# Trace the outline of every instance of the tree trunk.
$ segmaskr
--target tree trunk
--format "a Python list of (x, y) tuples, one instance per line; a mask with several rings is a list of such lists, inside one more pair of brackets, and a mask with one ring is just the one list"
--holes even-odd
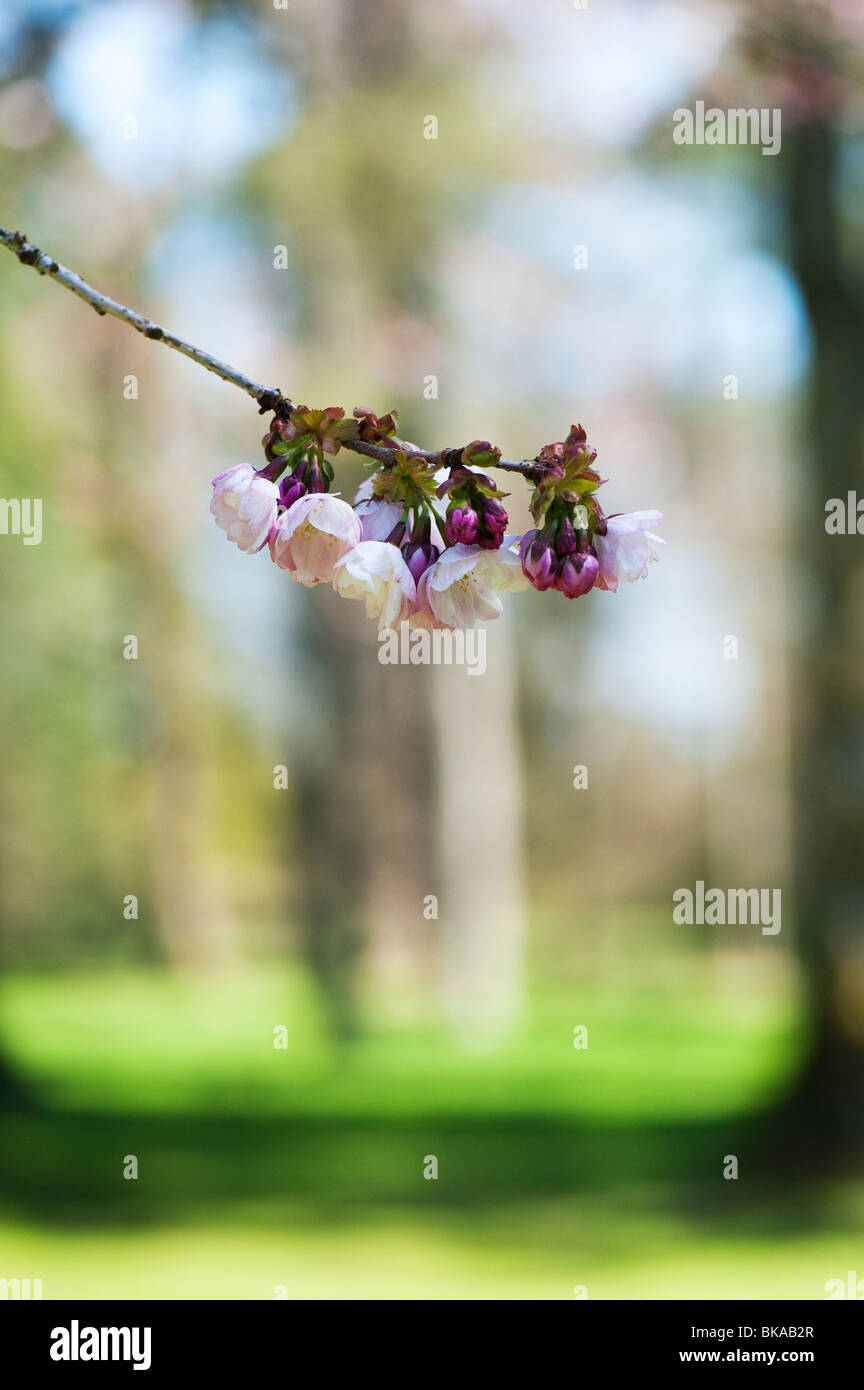
[(864, 734), (861, 723), (864, 572), (864, 543), (858, 535), (828, 535), (825, 528), (825, 502), (831, 498), (844, 498), (859, 478), (864, 404), (860, 373), (864, 328), (859, 292), (842, 262), (836, 196), (838, 153), (836, 134), (829, 123), (818, 119), (802, 127), (784, 147), (791, 254), (807, 306), (813, 337), (813, 373), (808, 412), (804, 509), (795, 543), (798, 613), (803, 616), (799, 678), (796, 682), (797, 898), (800, 946), (812, 1026), (812, 1046), (789, 1105), (784, 1139), (800, 1157), (817, 1161), (857, 1149), (864, 1143), (864, 931)]
[(464, 667), (436, 668), (437, 761), (441, 895), (440, 913), (445, 1004), (454, 1030), (464, 1043), (481, 1048), (500, 1042), (517, 1023), (523, 1007), (523, 875), (522, 792), (516, 676), (517, 653), (508, 615), (503, 615), (486, 634), (488, 667), (483, 675), (469, 675)]

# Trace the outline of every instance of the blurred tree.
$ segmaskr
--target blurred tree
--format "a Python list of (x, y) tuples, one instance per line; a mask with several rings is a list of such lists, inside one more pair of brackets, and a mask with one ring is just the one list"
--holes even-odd
[(812, 325), (814, 352), (813, 381), (809, 405), (807, 511), (800, 532), (807, 537), (806, 583), (810, 621), (803, 646), (798, 695), (798, 897), (801, 946), (812, 1013), (813, 1048), (796, 1097), (804, 1136), (820, 1147), (864, 1139), (864, 747), (862, 743), (862, 693), (864, 569), (858, 537), (827, 535), (822, 510), (828, 498), (845, 498), (861, 474), (861, 444), (864, 437), (864, 394), (860, 378), (864, 333), (860, 288), (842, 254), (837, 211), (838, 139), (831, 122), (816, 118), (800, 128), (788, 148), (789, 219), (792, 251)]
[[(513, 685), (500, 672), (477, 683), (460, 671), (449, 710), (432, 710), (428, 670), (379, 666), (368, 645), (355, 639), (357, 614), (316, 593), (304, 617), (298, 668), (307, 672), (321, 737), (291, 754), (297, 758), (302, 937), (337, 1035), (348, 1036), (357, 1026), (353, 982), (361, 953), (379, 984), (394, 991), (426, 965), (437, 930), (421, 916), (424, 894), (440, 891), (451, 926), (444, 936), (446, 990), (454, 1019), (473, 1012), (473, 1032), (513, 1017), (521, 986), (521, 846), (517, 756), (496, 757), (494, 750), (518, 745)], [(286, 183), (272, 157), (260, 170), (264, 209), (280, 242), (288, 219), (301, 285), (305, 380), (318, 373), (329, 381), (345, 341), (351, 343), (353, 373), (412, 389), (402, 422), (409, 437), (420, 418), (417, 402), (436, 338), (434, 269), (446, 221), (441, 217), (451, 166), (433, 158), (421, 126), (429, 90), (461, 138), (449, 153), (457, 162), (471, 147), (466, 114), (450, 105), (460, 97), (457, 74), (440, 74), (433, 59), (416, 43), (403, 4), (343, 0), (319, 6), (297, 32), (302, 52), (296, 68), (304, 88), (304, 119), (289, 148), (294, 177)], [(466, 853), (465, 776), (489, 814)], [(440, 837), (442, 890), (433, 871), (437, 798), (450, 810), (452, 829)], [(432, 777), (431, 734), (437, 716), (440, 745), (453, 750), (479, 745), (475, 758), (439, 757)], [(441, 407), (421, 418), (447, 421)], [(501, 871), (501, 859), (513, 854), (511, 870)], [(439, 15), (457, 20), (457, 5)], [(454, 711), (461, 737), (453, 741)], [(485, 966), (483, 995), (476, 990)]]
[(794, 686), (797, 702), (797, 895), (799, 938), (812, 1036), (808, 1058), (791, 1096), (781, 1139), (806, 1158), (846, 1154), (864, 1143), (864, 736), (862, 732), (864, 559), (858, 535), (828, 535), (824, 524), (827, 499), (844, 499), (861, 476), (864, 400), (860, 376), (864, 335), (860, 247), (842, 224), (842, 127), (853, 79), (860, 76), (860, 51), (842, 26), (855, 21), (855, 8), (830, 4), (761, 7), (749, 44), (763, 70), (782, 84), (784, 127), (782, 170), (790, 256), (812, 325), (813, 361), (805, 437), (804, 511), (793, 547), (799, 604), (800, 662)]
[[(10, 85), (22, 79), (40, 76), (54, 51), (62, 30), (62, 24), (55, 22), (48, 23), (40, 14), (30, 15), (25, 13), (11, 18), (4, 36), (4, 48), (0, 76), (5, 84)], [(0, 1109), (19, 1104), (27, 1098), (26, 1089), (8, 1058), (3, 1040), (0, 1034)], [(0, 164), (0, 179), (6, 187), (5, 159)], [(0, 923), (4, 916), (5, 904), (0, 904)], [(0, 950), (0, 966), (6, 965)]]
[[(347, 1041), (358, 1029), (357, 964), (364, 951), (381, 977), (398, 966), (407, 912), (419, 918), (423, 875), (430, 840), (428, 799), (422, 795), (424, 747), (428, 749), (427, 698), (418, 672), (394, 674), (379, 666), (368, 644), (358, 640), (356, 610), (328, 593), (310, 593), (291, 667), (304, 673), (309, 726), (290, 747), (297, 786), (299, 925), (305, 957), (321, 990), (326, 1015), (335, 1037)], [(370, 110), (363, 88), (375, 78), (384, 59), (401, 75), (412, 57), (398, 5), (370, 7), (354, 0), (318, 6), (297, 29), (305, 116), (292, 145), (296, 173), (290, 184), (267, 177), (269, 212), (275, 227), (288, 215), (303, 293), (301, 308), (307, 364), (313, 355), (327, 365), (346, 337), (372, 351), (381, 332), (374, 327), (402, 302), (404, 281), (399, 271), (397, 228), (413, 205), (401, 187), (398, 162), (381, 163), (379, 144), (369, 140)], [(389, 254), (367, 262), (362, 248), (369, 237)], [(380, 238), (380, 206), (388, 206), (388, 238)], [(304, 167), (316, 188), (311, 200), (304, 195)], [(422, 250), (415, 241), (409, 250), (412, 260)], [(266, 176), (277, 167), (268, 160)]]

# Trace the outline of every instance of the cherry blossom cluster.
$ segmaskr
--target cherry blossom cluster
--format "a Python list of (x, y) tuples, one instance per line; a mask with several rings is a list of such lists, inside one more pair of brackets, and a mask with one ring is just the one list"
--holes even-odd
[[(595, 588), (617, 591), (618, 583), (646, 576), (648, 563), (658, 558), (663, 541), (651, 529), (662, 515), (656, 510), (606, 516), (595, 496), (603, 481), (593, 467), (597, 456), (581, 426), (574, 426), (565, 440), (545, 446), (523, 469), (534, 483), (530, 506), (535, 526), (520, 537), (509, 534), (503, 494), (486, 471), (502, 466), (500, 450), (486, 441), (475, 441), (462, 449), (429, 456), (396, 438), (395, 412), (380, 418), (358, 406), (349, 419), (341, 409), (312, 410), (300, 405), (287, 418), (275, 417), (262, 442), (266, 461), (261, 470), (240, 463), (214, 478), (210, 508), (218, 525), (243, 552), (256, 553), (267, 547), (273, 562), (304, 586), (330, 583), (341, 596), (365, 602), (367, 615), (383, 630), (407, 621), (412, 627), (460, 629), (499, 617), (502, 592), (527, 588), (554, 589), (572, 600)], [(330, 458), (345, 444), (356, 448), (359, 440), (372, 447), (374, 473), (360, 486), (352, 505), (329, 489), (335, 474)]]

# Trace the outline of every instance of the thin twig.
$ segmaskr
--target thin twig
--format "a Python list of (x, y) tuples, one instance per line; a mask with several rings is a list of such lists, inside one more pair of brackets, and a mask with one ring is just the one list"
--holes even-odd
[(294, 407), (276, 390), (266, 388), (204, 351), (166, 331), (159, 325), (96, 290), (75, 273), (29, 243), (22, 232), (10, 232), (0, 226), (0, 241), (17, 256), (21, 263), (32, 267), (41, 275), (50, 277), (87, 303), (101, 316), (110, 315), (128, 324), (146, 337), (162, 343), (194, 361), (227, 382), (237, 386), (258, 402), (262, 413), (281, 406)]
[[(22, 232), (13, 232), (0, 227), (0, 242), (16, 255), (21, 263), (33, 267), (40, 275), (49, 277), (76, 295), (102, 316), (110, 315), (129, 325), (144, 336), (175, 350), (225, 381), (239, 388), (256, 401), (262, 414), (272, 411), (285, 419), (295, 407), (277, 388), (267, 388), (205, 351), (170, 333), (151, 320), (96, 290), (75, 273), (29, 242)], [(423, 450), (405, 441), (398, 440), (393, 443), (411, 455), (442, 466), (455, 466), (461, 458), (461, 449)], [(342, 447), (387, 465), (393, 462), (394, 448), (355, 439), (341, 441)], [(532, 461), (516, 462), (502, 459), (495, 466), (505, 471), (520, 473), (535, 482), (543, 471)]]
[[(436, 451), (428, 451), (403, 440), (394, 439), (390, 446), (371, 443), (361, 440), (346, 439), (340, 442), (341, 446), (363, 455), (377, 460), (386, 465), (392, 463), (395, 450), (400, 449), (413, 458), (419, 458), (429, 463), (445, 467), (455, 467), (461, 462), (462, 448), (447, 448)], [(496, 464), (488, 466), (512, 472), (518, 472), (532, 480), (538, 479), (544, 470), (532, 461), (515, 462), (501, 459)]]

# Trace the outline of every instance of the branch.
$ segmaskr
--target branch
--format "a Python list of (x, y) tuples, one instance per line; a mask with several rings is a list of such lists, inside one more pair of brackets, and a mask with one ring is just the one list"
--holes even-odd
[[(144, 336), (173, 349), (244, 392), (257, 402), (261, 414), (272, 411), (286, 419), (294, 408), (293, 403), (276, 388), (267, 388), (203, 350), (170, 333), (146, 317), (110, 298), (88, 284), (79, 276), (27, 241), (23, 232), (12, 232), (0, 227), (0, 241), (25, 265), (32, 266), (40, 275), (49, 277), (79, 297), (101, 316), (110, 315), (129, 325)], [(394, 440), (393, 444), (415, 457), (443, 466), (455, 466), (461, 458), (461, 448), (428, 452), (402, 440)], [(341, 447), (378, 460), (385, 465), (393, 462), (393, 449), (356, 439), (340, 440)], [(533, 461), (515, 462), (501, 459), (495, 466), (505, 471), (520, 473), (535, 483), (543, 473)]]
[(265, 388), (210, 354), (177, 337), (142, 315), (111, 299), (89, 285), (75, 273), (27, 242), (23, 233), (8, 231), (0, 226), (0, 242), (16, 255), (22, 264), (31, 266), (41, 275), (47, 275), (90, 305), (101, 316), (110, 315), (128, 324), (146, 337), (162, 343), (192, 360), (231, 384), (236, 385), (258, 402), (261, 413), (284, 406), (293, 407), (277, 390)]
[[(418, 458), (440, 467), (456, 467), (462, 462), (462, 447), (441, 449), (437, 451), (427, 451), (407, 442), (394, 437), (391, 447), (369, 443), (362, 440), (345, 439), (339, 441), (341, 447), (380, 461), (384, 465), (393, 464), (394, 447), (405, 452), (412, 458)], [(543, 469), (532, 461), (524, 461), (518, 462), (500, 459), (497, 463), (488, 465), (505, 471), (521, 473), (531, 481), (536, 481), (543, 475)]]

